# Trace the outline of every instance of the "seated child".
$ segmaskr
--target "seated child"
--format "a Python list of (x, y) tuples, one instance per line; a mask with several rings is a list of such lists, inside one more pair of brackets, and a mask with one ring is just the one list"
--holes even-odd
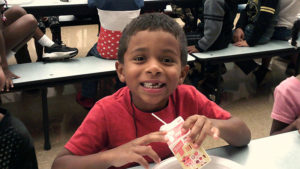
[(15, 118), (8, 112), (4, 109), (0, 108), (0, 164), (0, 168), (3, 169), (38, 169), (38, 166), (36, 157), (35, 150), (31, 136), (22, 122)]
[(126, 82), (127, 86), (120, 89), (115, 93), (98, 101), (91, 110), (81, 125), (56, 158), (51, 169), (102, 168), (116, 167), (127, 168), (137, 163), (148, 169), (148, 162), (158, 162), (165, 158), (170, 157), (172, 154), (166, 143), (165, 133), (158, 130), (163, 124), (150, 114), (153, 113), (169, 124), (179, 115), (185, 119), (182, 130), (183, 133), (190, 129), (189, 139), (196, 147), (200, 146), (207, 135), (223, 139), (233, 146), (243, 146), (248, 144), (250, 140), (250, 132), (246, 124), (206, 98), (192, 86), (182, 84), (188, 72), (187, 60), (186, 41), (185, 35), (180, 25), (167, 15), (159, 13), (146, 13), (132, 20), (125, 28), (120, 40), (116, 70), (120, 81)]
[(4, 0), (0, 0), (0, 36), (0, 45), (1, 65), (0, 72), (2, 78), (5, 78), (5, 80), (1, 80), (0, 85), (0, 90), (4, 91), (4, 86), (7, 91), (13, 86), (12, 79), (14, 78), (18, 78), (18, 76), (14, 74), (8, 69), (7, 58), (14, 55), (23, 45), (33, 37), (33, 38), (37, 39), (40, 44), (45, 47), (43, 58), (46, 60), (50, 60), (70, 58), (75, 56), (79, 51), (75, 48), (70, 48), (62, 45), (58, 45), (48, 38), (41, 30), (37, 28), (37, 22), (35, 18), (31, 14), (27, 14), (25, 10), (18, 6), (14, 6), (6, 10), (5, 9), (6, 4)]
[(198, 24), (198, 38), (194, 35), (187, 34), (188, 44), (188, 52), (191, 53), (202, 52), (212, 50), (218, 50), (226, 48), (232, 39), (232, 30), (234, 26), (234, 20), (237, 14), (238, 4), (242, 3), (246, 0), (229, 1), (223, 0), (204, 0), (200, 3), (203, 3), (203, 13), (201, 18), (201, 23)]
[(300, 132), (300, 98), (299, 100), (300, 92), (300, 75), (296, 76), (292, 76), (283, 81), (275, 88), (274, 95), (274, 103), (272, 112), (271, 116), (273, 120), (271, 129), (270, 133), (271, 135), (297, 130)]
[[(188, 44), (188, 53), (193, 53), (202, 52), (227, 48), (228, 44), (232, 41), (232, 30), (234, 26), (234, 20), (236, 16), (239, 3), (244, 3), (245, 0), (234, 0), (236, 1), (228, 0), (204, 0), (198, 2), (199, 8), (195, 10), (191, 9), (191, 13), (195, 15), (193, 17), (187, 17), (192, 14), (186, 14), (186, 17), (182, 17), (186, 22), (184, 28), (195, 27), (192, 25), (197, 25), (196, 29), (192, 32), (186, 32)], [(202, 88), (208, 97), (211, 93), (215, 93), (216, 83), (218, 76), (218, 65), (209, 63), (207, 64), (200, 63), (197, 61), (190, 64), (190, 72), (188, 77), (191, 82), (191, 84), (198, 88)], [(222, 63), (220, 72), (223, 74), (227, 71), (224, 63), (223, 65)], [(189, 18), (193, 18), (193, 22), (189, 21)], [(201, 22), (198, 23), (199, 18)], [(205, 72), (201, 71), (205, 69)], [(183, 11), (188, 11), (186, 10), (180, 10)], [(204, 69), (200, 67), (205, 67)]]
[[(278, 4), (279, 0), (249, 0), (245, 9), (241, 12), (240, 17), (237, 23), (233, 36), (234, 45), (241, 47), (250, 47), (254, 46), (258, 44), (263, 44), (268, 42), (271, 38), (273, 34), (276, 21), (276, 16), (278, 12), (277, 7), (278, 9)], [(268, 67), (270, 62), (270, 58), (263, 58), (261, 67), (253, 60), (242, 61), (236, 62), (240, 69), (247, 75), (252, 72), (255, 76), (257, 84), (261, 84), (264, 78), (268, 71)]]
[[(291, 37), (292, 33), (292, 28), (294, 23), (297, 19), (300, 20), (300, 10), (299, 5), (300, 7), (300, 1), (298, 0), (285, 0), (283, 1), (279, 1), (279, 11), (277, 19), (277, 23), (274, 29), (273, 39), (288, 41)], [(298, 54), (294, 55), (289, 56), (289, 62), (285, 73), (289, 76), (295, 75), (296, 71), (296, 65)]]
[[(133, 19), (139, 16), (141, 8), (144, 4), (143, 0), (114, 0), (113, 2), (110, 0), (88, 0), (89, 7), (93, 8), (97, 8), (100, 23), (101, 27), (100, 26), (98, 41), (92, 48), (88, 53), (87, 56), (95, 56), (100, 58), (116, 60), (117, 58), (117, 53), (119, 45), (119, 41), (122, 34), (122, 31), (127, 24)], [(81, 91), (77, 93), (76, 97), (76, 101), (86, 109), (91, 109), (97, 100), (97, 92), (98, 80), (90, 80), (82, 83)], [(101, 79), (101, 93), (103, 97), (114, 92), (110, 91), (115, 91), (114, 86), (119, 85), (118, 80), (115, 80), (115, 78), (111, 78), (107, 79)]]

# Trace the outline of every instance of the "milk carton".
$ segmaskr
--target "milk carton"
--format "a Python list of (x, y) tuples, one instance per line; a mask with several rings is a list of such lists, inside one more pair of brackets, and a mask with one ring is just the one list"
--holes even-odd
[(199, 148), (195, 149), (190, 142), (187, 141), (188, 134), (191, 132), (189, 131), (186, 133), (182, 133), (181, 130), (182, 126), (184, 122), (183, 118), (180, 116), (168, 124), (166, 124), (160, 127), (160, 131), (167, 131), (166, 137), (168, 138), (168, 142), (167, 143), (170, 149), (181, 165), (183, 169), (198, 169), (209, 163), (211, 160), (210, 158), (204, 149), (200, 146)]

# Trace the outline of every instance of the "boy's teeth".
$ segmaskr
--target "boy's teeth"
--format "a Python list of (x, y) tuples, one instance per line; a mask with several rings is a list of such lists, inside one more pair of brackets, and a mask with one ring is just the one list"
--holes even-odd
[(163, 84), (161, 83), (143, 83), (143, 86), (147, 88), (158, 88)]

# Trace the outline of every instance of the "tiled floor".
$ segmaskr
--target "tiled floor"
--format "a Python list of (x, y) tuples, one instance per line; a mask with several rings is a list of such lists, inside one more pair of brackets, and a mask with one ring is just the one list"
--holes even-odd
[[(39, 91), (18, 92), (1, 95), (2, 102), (2, 106), (6, 108), (13, 114), (22, 120), (31, 133), (34, 139), (40, 169), (50, 169), (53, 161), (55, 157), (60, 150), (73, 133), (88, 112), (75, 102), (75, 96), (76, 92), (80, 86), (80, 83), (68, 85), (52, 87), (48, 89), (48, 97), (50, 124), (50, 132), (52, 149), (48, 151), (43, 150), (43, 142), (41, 100)], [(224, 92), (221, 106), (225, 109), (232, 113), (232, 115), (240, 118), (245, 121), (251, 130), (252, 134), (252, 139), (268, 136), (271, 124), (270, 113), (272, 109), (273, 99), (272, 94), (275, 86), (281, 81), (286, 78), (284, 72), (286, 64), (273, 58), (271, 66), (272, 70), (266, 79), (265, 86), (256, 87), (253, 75), (246, 76), (236, 67), (232, 63), (226, 64), (228, 71), (223, 77), (224, 81)], [(97, 40), (97, 25), (89, 25), (87, 26), (82, 26), (66, 27), (62, 28), (62, 32), (63, 40), (67, 45), (79, 48), (79, 56), (84, 56), (87, 52)], [(211, 148), (225, 144), (223, 140), (215, 141), (211, 139), (205, 139), (204, 148)], [(34, 62), (36, 59), (32, 42), (30, 42), (30, 52)], [(10, 58), (10, 63), (14, 64), (14, 59)]]

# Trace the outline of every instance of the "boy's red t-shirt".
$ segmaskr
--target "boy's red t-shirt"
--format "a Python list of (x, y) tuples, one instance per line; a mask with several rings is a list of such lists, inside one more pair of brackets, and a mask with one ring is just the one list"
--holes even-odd
[[(163, 124), (150, 114), (139, 110), (131, 103), (130, 92), (128, 87), (123, 87), (114, 94), (98, 101), (88, 114), (78, 129), (64, 147), (76, 155), (87, 155), (96, 153), (117, 147), (134, 139), (152, 132), (158, 131)], [(231, 117), (230, 113), (221, 108), (213, 102), (209, 100), (195, 88), (193, 86), (185, 85), (179, 85), (174, 92), (169, 98), (169, 103), (167, 107), (154, 113), (163, 120), (168, 123), (174, 120), (177, 116), (181, 116), (185, 119), (190, 116), (195, 114), (204, 115), (210, 118), (221, 119), (228, 119)], [(166, 143), (151, 143), (152, 148), (155, 150), (162, 159), (166, 158), (172, 155), (172, 154)], [(151, 162), (150, 158), (146, 159)]]

